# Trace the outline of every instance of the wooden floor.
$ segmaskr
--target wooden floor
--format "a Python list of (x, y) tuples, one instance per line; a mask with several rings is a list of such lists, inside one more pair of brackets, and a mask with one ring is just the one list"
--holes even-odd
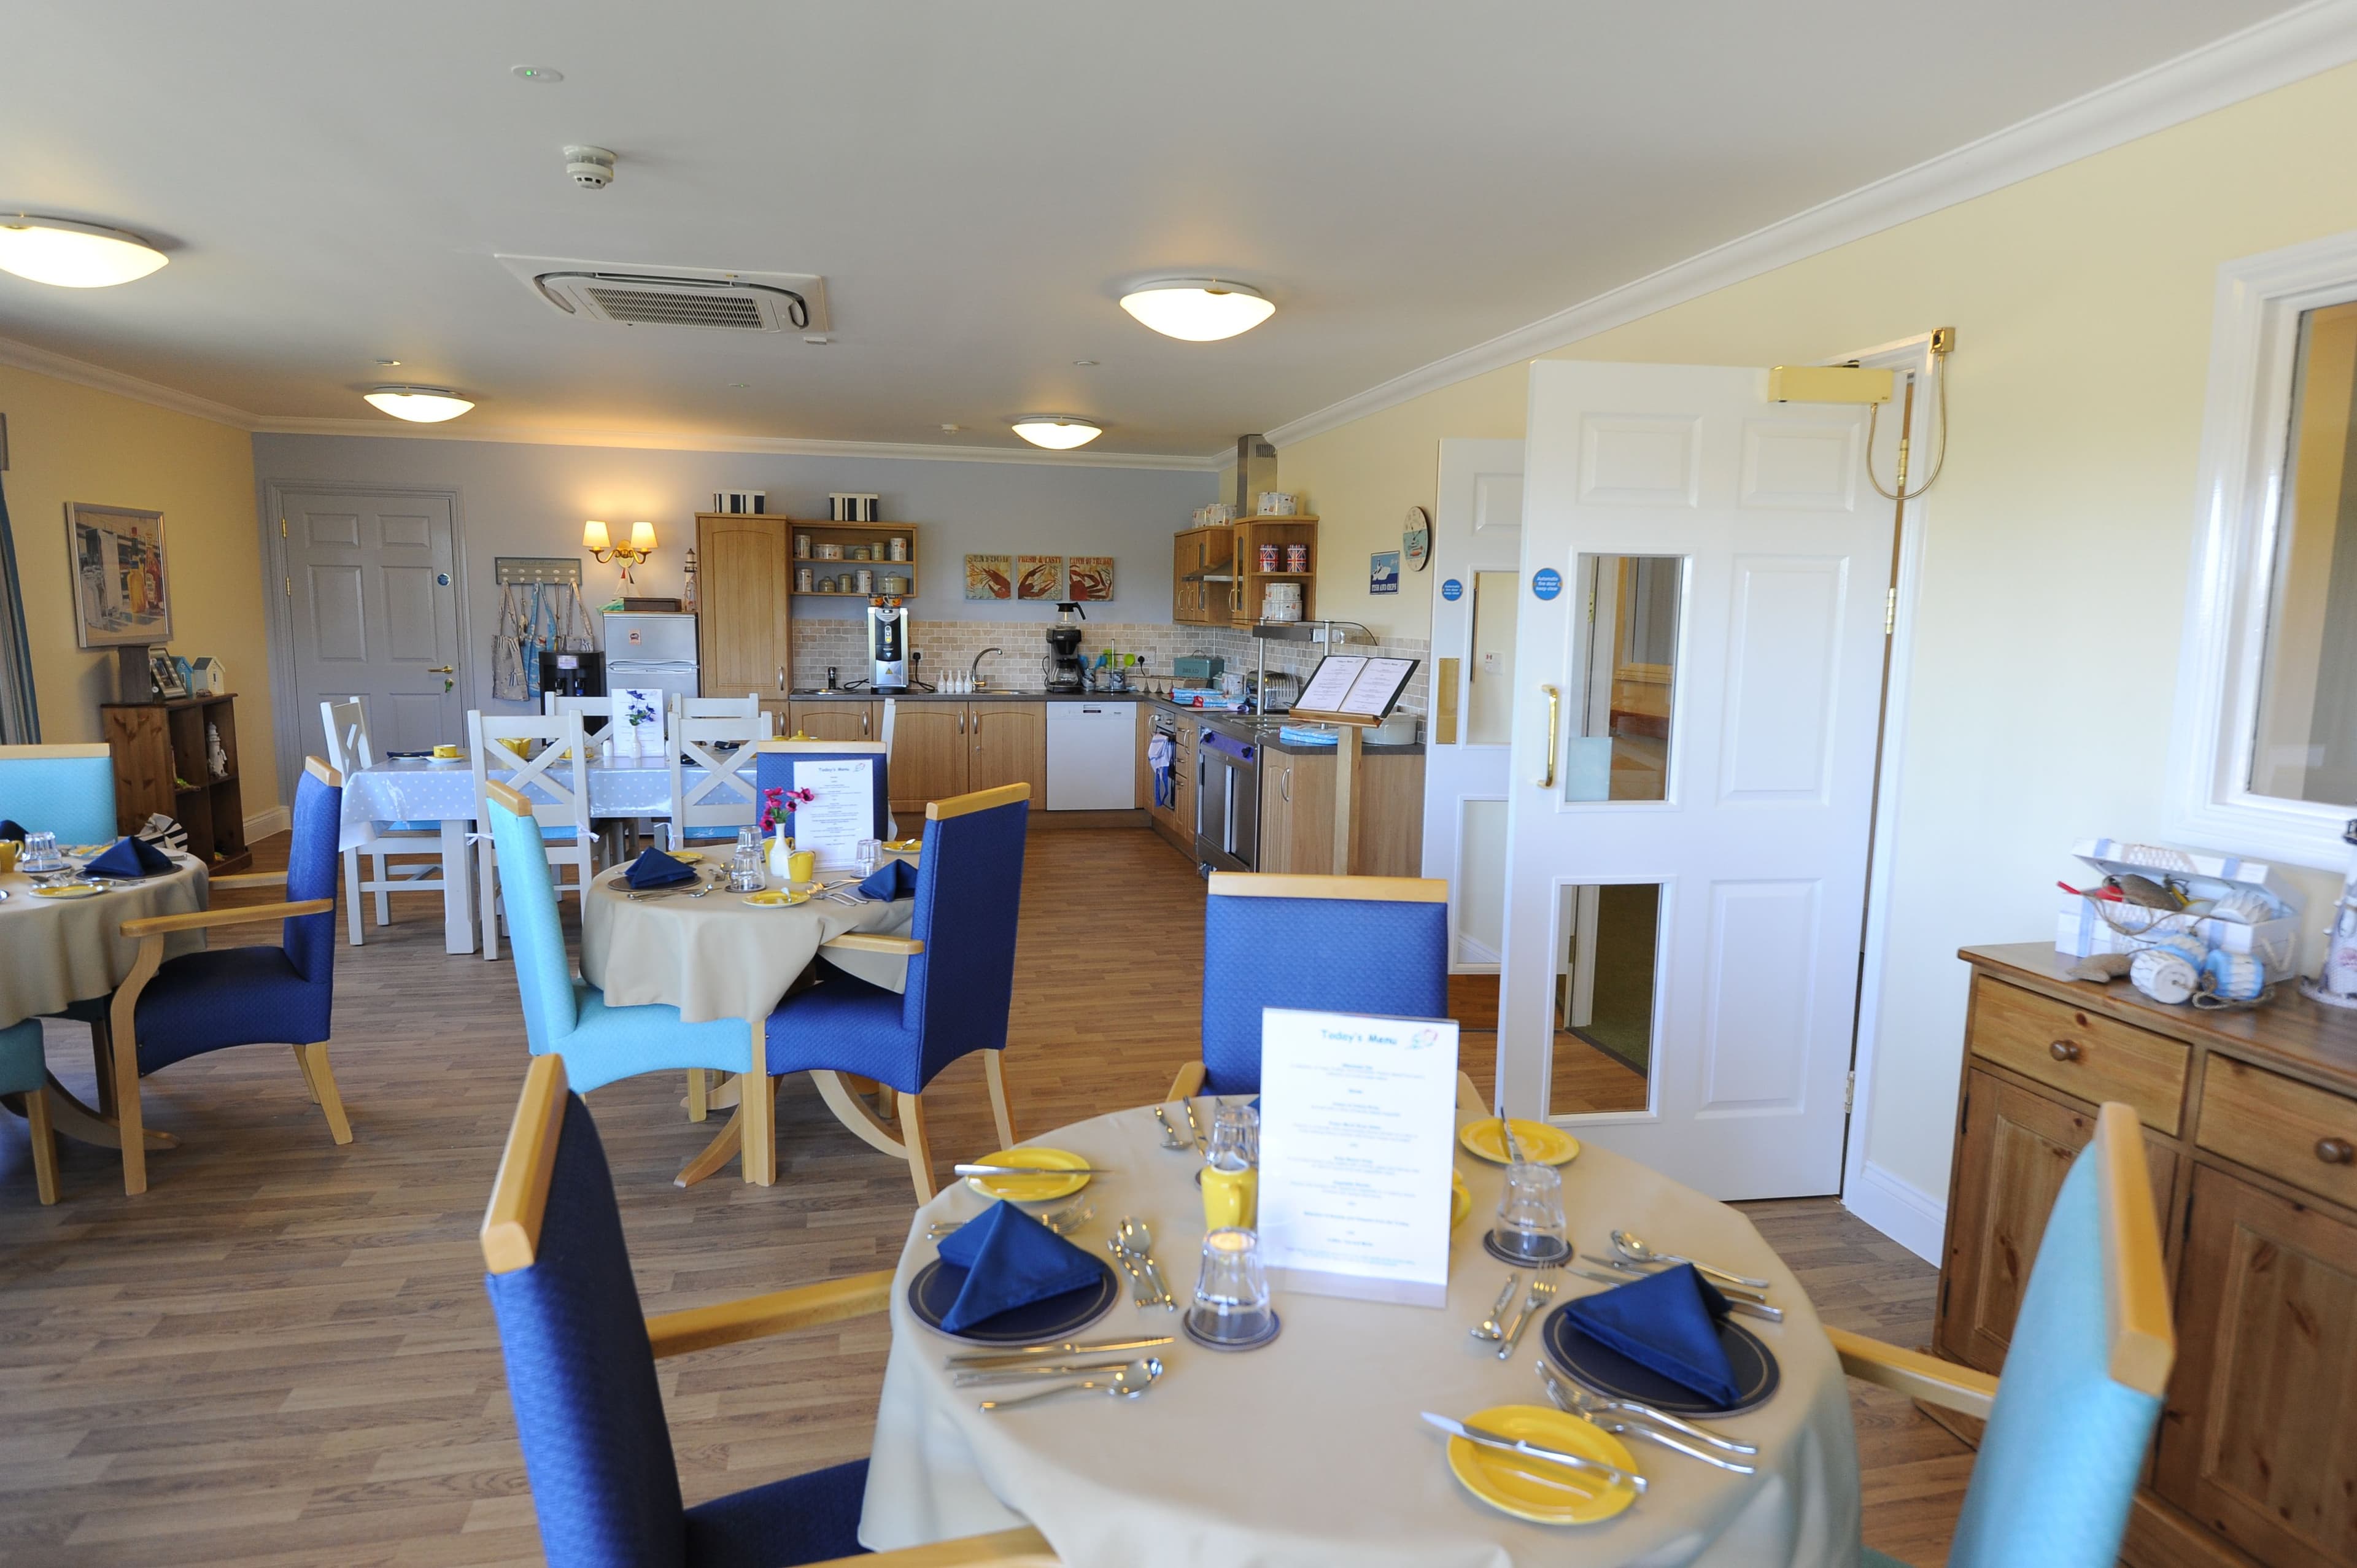
[[(362, 949), (339, 948), (334, 1062), (358, 1141), (336, 1148), (286, 1050), (261, 1047), (196, 1058), (146, 1081), (147, 1119), (185, 1141), (150, 1157), (151, 1192), (127, 1201), (111, 1155), (66, 1144), (61, 1204), (36, 1205), (21, 1122), (0, 1115), (0, 1563), (482, 1563), (537, 1561), (537, 1544), (474, 1236), (526, 1060), (511, 964), (444, 954), (437, 902), (408, 897)], [(1021, 1133), (1157, 1097), (1194, 1047), (1200, 983), (1202, 886), (1192, 867), (1144, 830), (1035, 833), (1028, 851), (1008, 1074)], [(614, 1168), (642, 1297), (661, 1311), (892, 1263), (913, 1207), (905, 1170), (840, 1129), (803, 1078), (780, 1094), (780, 1184), (761, 1191), (727, 1176), (682, 1192), (668, 1178), (706, 1139), (677, 1112), (678, 1080), (670, 1075), (612, 1085), (590, 1096)], [(866, 1453), (888, 1336), (881, 1317), (663, 1363), (662, 1385), (689, 1501)], [(1825, 1199), (1752, 1206), (1751, 1214), (1831, 1321), (1913, 1346), (1928, 1337), (1933, 1272)], [(1871, 1542), (1918, 1564), (1941, 1561), (1970, 1461), (1961, 1445), (1903, 1402), (1875, 1392), (1856, 1399)], [(953, 1066), (926, 1098), (940, 1166), (995, 1146), (978, 1062)], [(52, 1026), (49, 1059), (68, 1085), (87, 1092), (91, 1073), (84, 1032)], [(284, 865), (284, 839), (259, 846), (258, 867)]]

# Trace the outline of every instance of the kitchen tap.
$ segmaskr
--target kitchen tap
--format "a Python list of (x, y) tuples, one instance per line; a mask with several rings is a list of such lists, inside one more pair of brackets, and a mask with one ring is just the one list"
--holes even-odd
[(986, 648), (976, 654), (970, 667), (969, 689), (981, 689), (983, 683), (979, 678), (979, 666), (983, 659), (992, 653), (1004, 652), (1003, 648), (993, 647)]

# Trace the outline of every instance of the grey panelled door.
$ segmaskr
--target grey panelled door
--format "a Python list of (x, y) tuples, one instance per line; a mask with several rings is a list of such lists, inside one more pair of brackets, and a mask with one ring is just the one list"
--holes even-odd
[(319, 703), (329, 697), (362, 696), (375, 752), (420, 749), (464, 739), (464, 681), (457, 604), (455, 523), (448, 497), (287, 491), (280, 496), (285, 534), (286, 584), (298, 722), (306, 753), (326, 756)]

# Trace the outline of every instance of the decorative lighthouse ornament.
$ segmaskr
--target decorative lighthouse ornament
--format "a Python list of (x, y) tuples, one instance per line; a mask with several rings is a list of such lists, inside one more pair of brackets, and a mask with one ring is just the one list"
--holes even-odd
[(2322, 1004), (2347, 1008), (2357, 1008), (2357, 821), (2352, 821), (2343, 832), (2344, 842), (2352, 845), (2352, 864), (2341, 897), (2335, 909), (2323, 966), (2316, 979), (2300, 983), (2302, 993)]

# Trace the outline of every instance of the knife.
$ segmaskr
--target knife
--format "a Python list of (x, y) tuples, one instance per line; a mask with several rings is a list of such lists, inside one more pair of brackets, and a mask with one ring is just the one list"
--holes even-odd
[(1161, 1336), (1097, 1343), (1071, 1341), (1022, 1348), (1014, 1350), (952, 1354), (945, 1359), (945, 1366), (963, 1369), (999, 1366), (1019, 1366), (1043, 1357), (1068, 1356), (1090, 1356), (1149, 1348), (1173, 1343), (1175, 1336)]
[[(1729, 1296), (1727, 1300), (1730, 1313), (1756, 1317), (1763, 1320), (1780, 1323), (1785, 1319), (1782, 1309), (1739, 1296)], [(1570, 1271), (1585, 1279), (1615, 1286), (1622, 1285), (1632, 1282), (1616, 1276), (1584, 1268)]]
[[(1578, 1256), (1584, 1261), (1640, 1278), (1646, 1278), (1663, 1271), (1639, 1267), (1625, 1261), (1593, 1254), (1583, 1253)], [(1731, 1301), (1746, 1301), (1757, 1304), (1765, 1304), (1765, 1292), (1711, 1279), (1707, 1282)]]
[(1028, 1366), (957, 1369), (952, 1378), (952, 1385), (960, 1388), (1028, 1381), (1036, 1380), (1087, 1375), (1102, 1371), (1117, 1371), (1135, 1358), (1117, 1353), (1106, 1359), (1056, 1359)]
[(1111, 1168), (1089, 1166), (1051, 1166), (963, 1164), (952, 1166), (954, 1174), (961, 1177), (985, 1177), (1017, 1176), (1051, 1176), (1118, 1174)]
[(1644, 1477), (1583, 1455), (1543, 1447), (1469, 1424), (1452, 1418), (1426, 1412), (1420, 1416), (1428, 1424), (1484, 1447), (1512, 1453), (1526, 1458), (1596, 1475), (1613, 1485), (1625, 1486), (1641, 1496), (1649, 1484)]

